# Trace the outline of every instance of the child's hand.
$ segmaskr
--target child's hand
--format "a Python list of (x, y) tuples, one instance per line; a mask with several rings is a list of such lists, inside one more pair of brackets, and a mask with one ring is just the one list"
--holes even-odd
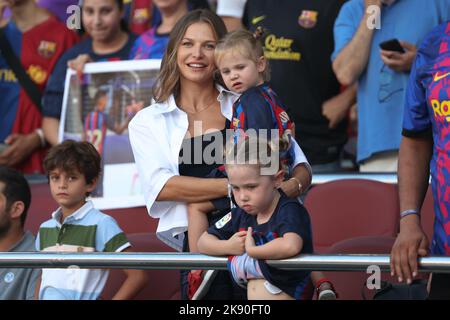
[(231, 238), (226, 241), (228, 241), (229, 249), (229, 255), (242, 255), (245, 251), (245, 247), (246, 235), (247, 231), (243, 230), (245, 231), (240, 231), (234, 234)]
[(248, 254), (249, 249), (256, 246), (254, 239), (252, 235), (252, 229), (250, 226), (247, 231), (247, 233), (245, 241), (245, 249), (247, 252)]

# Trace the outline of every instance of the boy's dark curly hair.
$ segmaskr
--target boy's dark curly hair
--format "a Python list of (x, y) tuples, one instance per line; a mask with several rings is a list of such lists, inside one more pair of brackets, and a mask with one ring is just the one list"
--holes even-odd
[(65, 172), (72, 172), (77, 171), (85, 176), (86, 183), (90, 184), (97, 178), (99, 177), (101, 170), (101, 157), (98, 152), (92, 144), (88, 142), (79, 142), (71, 140), (67, 140), (51, 148), (43, 163), (46, 172), (48, 176), (51, 170), (59, 169)]

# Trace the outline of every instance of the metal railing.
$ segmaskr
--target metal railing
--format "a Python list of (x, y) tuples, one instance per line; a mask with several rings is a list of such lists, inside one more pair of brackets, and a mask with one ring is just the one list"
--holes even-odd
[[(228, 258), (189, 253), (72, 253), (49, 253), (43, 252), (25, 253), (8, 252), (0, 254), (0, 268), (66, 268), (70, 267), (85, 268), (97, 268), (142, 269), (226, 269)], [(369, 266), (377, 265), (381, 271), (390, 271), (389, 255), (300, 255), (293, 258), (281, 260), (268, 260), (267, 263), (271, 266), (283, 269), (292, 269), (332, 271), (366, 271)], [(431, 272), (450, 273), (450, 257), (427, 257), (419, 259), (419, 272)]]

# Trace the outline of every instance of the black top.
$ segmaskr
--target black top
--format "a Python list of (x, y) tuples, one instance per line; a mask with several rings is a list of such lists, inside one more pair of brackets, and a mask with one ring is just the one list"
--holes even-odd
[(182, 176), (188, 176), (204, 178), (220, 165), (223, 164), (223, 142), (225, 141), (226, 127), (220, 131), (209, 133), (205, 135), (197, 136), (192, 138), (184, 139), (179, 155), (179, 174)]
[(312, 165), (335, 161), (338, 158), (341, 148), (346, 141), (346, 121), (341, 122), (336, 129), (328, 129), (328, 121), (322, 114), (322, 103), (340, 92), (340, 86), (332, 70), (331, 57), (334, 48), (333, 31), (334, 22), (344, 0), (304, 0), (300, 1), (286, 0), (247, 0), (243, 22), (251, 31), (261, 25), (265, 31), (265, 38), (263, 42), (266, 57), (270, 60), (271, 74), (271, 86), (285, 104), (296, 128), (296, 139)]

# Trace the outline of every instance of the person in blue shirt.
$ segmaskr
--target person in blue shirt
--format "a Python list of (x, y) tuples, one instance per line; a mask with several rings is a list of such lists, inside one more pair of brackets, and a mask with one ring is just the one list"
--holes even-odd
[[(39, 93), (38, 97), (42, 94), (61, 56), (78, 41), (78, 36), (53, 16), (45, 10), (37, 6), (34, 0), (18, 1), (2, 1), (0, 3), (0, 15), (4, 5), (11, 10), (11, 17), (7, 20), (5, 25), (0, 24), (4, 38), (9, 44), (14, 54), (21, 62), (21, 66), (34, 84)], [(24, 88), (15, 75), (1, 47), (0, 61), (0, 165), (12, 166), (30, 177), (38, 176), (44, 173), (42, 162), (47, 151), (46, 144), (42, 128), (42, 114), (39, 105), (35, 105), (34, 99), (29, 96), (29, 90)]]
[[(397, 168), (398, 151), (401, 138), (401, 127), (406, 88), (410, 70), (416, 54), (416, 47), (428, 32), (434, 27), (450, 18), (450, 2), (446, 0), (350, 0), (343, 5), (334, 25), (334, 33), (335, 47), (332, 56), (334, 72), (342, 85), (350, 85), (357, 83), (358, 136), (357, 147), (357, 159), (361, 172), (395, 172)], [(380, 49), (380, 43), (393, 38), (398, 39), (404, 51), (403, 53)]]
[[(289, 198), (278, 189), (284, 178), (284, 172), (280, 166), (274, 168), (273, 172), (264, 174), (263, 168), (269, 168), (279, 155), (277, 148), (273, 148), (269, 142), (261, 138), (257, 139), (245, 138), (227, 151), (233, 160), (225, 165), (226, 170), (234, 198), (238, 206), (208, 229), (201, 237), (198, 243), (198, 247), (201, 253), (212, 255), (225, 255), (229, 256), (228, 268), (234, 281), (239, 285), (247, 288), (247, 296), (249, 300), (261, 299), (282, 300), (305, 299), (311, 291), (310, 280), (310, 271), (302, 270), (287, 271), (269, 266), (264, 260), (273, 259), (286, 259), (302, 253), (313, 253), (313, 247), (310, 220), (307, 210), (295, 199)], [(264, 155), (268, 155), (272, 161), (263, 165), (262, 161)], [(252, 144), (258, 146), (253, 149)], [(245, 162), (238, 161), (245, 158)]]
[(153, 0), (153, 5), (157, 7), (161, 14), (161, 21), (159, 24), (152, 27), (138, 37), (134, 44), (130, 54), (130, 59), (162, 59), (168, 43), (170, 33), (177, 21), (188, 12), (188, 0), (173, 0), (169, 1)]
[[(402, 138), (399, 157), (399, 192), (401, 216), (400, 225), (400, 231), (391, 253), (391, 272), (399, 277), (399, 281), (406, 280), (409, 284), (418, 274), (417, 256), (426, 256), (429, 252), (435, 256), (450, 256), (450, 231), (448, 227), (450, 220), (450, 96), (450, 20), (435, 28), (427, 35), (419, 48), (411, 73), (407, 90), (404, 111)], [(434, 229), (430, 252), (429, 242), (421, 226), (420, 219), (420, 209), (428, 188), (430, 173), (435, 215)], [(439, 274), (433, 273), (431, 283), (429, 299), (450, 299), (450, 276), (446, 274)]]
[(124, 30), (122, 26), (121, 18), (123, 14), (123, 4), (122, 0), (102, 0), (98, 1), (90, 0), (84, 0), (82, 7), (82, 16), (83, 26), (86, 32), (89, 37), (70, 49), (59, 59), (54, 71), (51, 76), (46, 87), (42, 101), (43, 107), (43, 128), (46, 139), (52, 145), (57, 144), (59, 123), (61, 114), (66, 73), (68, 67), (77, 70), (80, 76), (85, 63), (91, 62), (127, 60), (133, 44), (136, 39), (135, 35)]
[[(162, 1), (142, 0), (123, 0), (124, 4), (124, 18), (129, 30), (137, 35), (141, 35), (151, 28), (159, 26), (163, 19), (162, 14), (156, 2), (162, 3)], [(188, 7), (189, 11), (197, 9), (211, 9), (207, 0), (188, 0)], [(163, 1), (165, 5), (170, 5), (170, 1)]]

